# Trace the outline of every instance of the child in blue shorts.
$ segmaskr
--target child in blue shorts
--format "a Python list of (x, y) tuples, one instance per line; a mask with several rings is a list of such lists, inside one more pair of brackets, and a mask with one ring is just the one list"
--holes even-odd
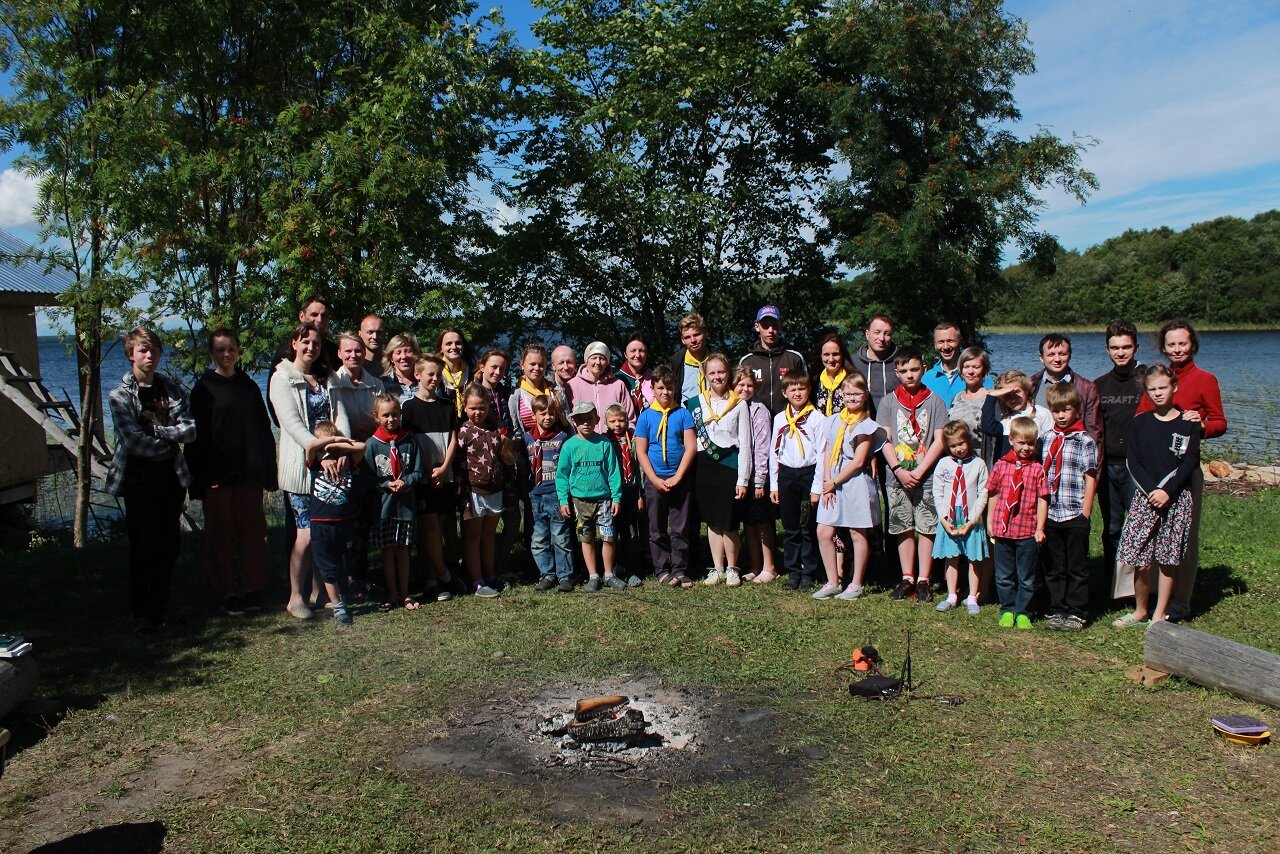
[[(589, 577), (584, 591), (597, 593), (603, 585), (618, 590), (626, 589), (626, 582), (616, 576), (614, 569), (616, 535), (614, 525), (621, 499), (621, 476), (617, 455), (610, 441), (604, 435), (594, 432), (600, 419), (591, 401), (580, 401), (569, 412), (576, 434), (562, 446), (556, 469), (556, 488), (561, 514), (565, 519), (576, 519), (576, 530)], [(595, 545), (598, 540), (601, 544), (604, 574), (602, 580)]]

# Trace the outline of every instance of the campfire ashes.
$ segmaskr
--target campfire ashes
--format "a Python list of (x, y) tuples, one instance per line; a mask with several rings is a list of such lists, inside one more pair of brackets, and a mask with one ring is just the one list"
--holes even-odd
[(559, 818), (641, 822), (662, 820), (665, 795), (675, 788), (706, 783), (730, 783), (743, 780), (766, 780), (794, 795), (797, 779), (807, 773), (803, 755), (778, 750), (775, 709), (717, 689), (667, 686), (656, 678), (628, 676), (609, 682), (522, 689), (518, 687), (454, 709), (425, 740), (407, 749), (396, 761), (403, 768), (429, 773), (445, 772), (479, 780), (514, 783), (521, 796), (541, 803), (543, 814)]

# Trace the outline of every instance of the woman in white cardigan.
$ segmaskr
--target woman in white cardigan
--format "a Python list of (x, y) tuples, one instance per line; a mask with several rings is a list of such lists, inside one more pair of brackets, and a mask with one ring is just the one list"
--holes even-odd
[(693, 417), (698, 447), (693, 487), (699, 515), (708, 528), (708, 538), (713, 564), (704, 580), (705, 585), (725, 584), (734, 588), (740, 584), (739, 558), (741, 547), (738, 530), (752, 473), (753, 453), (753, 437), (749, 403), (741, 398), (731, 389), (729, 363), (722, 354), (712, 353), (703, 361), (702, 369), (707, 389), (685, 402)]
[[(295, 519), (297, 533), (290, 555), (290, 596), (287, 609), (290, 614), (301, 619), (311, 618), (312, 612), (305, 600), (303, 591), (311, 568), (311, 539), (309, 509), (312, 479), (306, 460), (308, 448), (323, 442), (314, 436), (315, 425), (323, 421), (332, 421), (343, 435), (349, 435), (349, 423), (339, 395), (331, 394), (330, 369), (322, 357), (323, 340), (319, 329), (312, 323), (301, 323), (295, 329), (289, 341), (293, 359), (282, 359), (270, 379), (269, 396), (280, 426), (277, 469), (280, 489), (285, 493), (287, 509)], [(325, 466), (336, 466), (345, 461), (326, 461)]]

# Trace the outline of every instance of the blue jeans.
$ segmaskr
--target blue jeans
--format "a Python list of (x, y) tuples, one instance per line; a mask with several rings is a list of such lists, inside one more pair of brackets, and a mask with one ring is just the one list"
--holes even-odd
[(570, 521), (560, 515), (557, 496), (553, 491), (543, 494), (532, 494), (529, 498), (532, 510), (533, 525), (531, 535), (530, 550), (540, 576), (547, 577), (554, 574), (558, 579), (568, 579), (573, 575), (572, 544), (570, 530)]
[(994, 580), (1002, 612), (1012, 612), (1016, 614), (1029, 614), (1030, 604), (1035, 591), (1036, 573), (1039, 545), (1032, 536), (1022, 539), (1010, 539), (997, 537), (994, 546)]

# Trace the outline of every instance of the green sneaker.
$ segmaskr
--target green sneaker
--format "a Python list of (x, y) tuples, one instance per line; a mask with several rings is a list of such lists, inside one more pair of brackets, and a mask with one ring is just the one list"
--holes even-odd
[(1012, 628), (1015, 623), (1015, 615), (1011, 612), (1005, 612), (1001, 614), (997, 625), (1001, 628)]
[(1026, 614), (1019, 614), (1016, 618), (1016, 629), (1027, 630), (1031, 629), (1032, 625), (1031, 619)]

